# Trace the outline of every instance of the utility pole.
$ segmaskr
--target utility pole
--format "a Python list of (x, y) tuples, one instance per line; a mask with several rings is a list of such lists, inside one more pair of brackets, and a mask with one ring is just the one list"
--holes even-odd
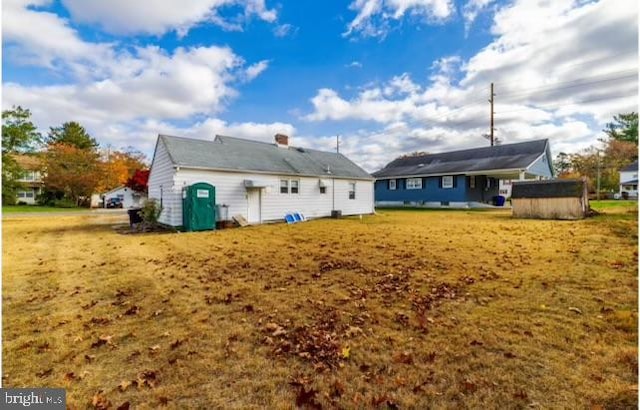
[(339, 135), (336, 135), (336, 151), (339, 155), (339, 148), (340, 144)]
[(492, 82), (490, 86), (490, 100), (489, 98), (490, 106), (490, 142), (491, 146), (494, 146), (494, 99), (495, 95), (494, 90), (494, 83)]
[(597, 160), (597, 184), (596, 190), (597, 190), (596, 194), (596, 198), (599, 202), (600, 198), (601, 177), (600, 151), (600, 149), (596, 150)]

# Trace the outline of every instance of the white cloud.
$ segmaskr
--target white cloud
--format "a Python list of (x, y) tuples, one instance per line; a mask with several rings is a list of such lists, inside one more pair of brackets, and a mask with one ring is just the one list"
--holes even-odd
[[(69, 11), (74, 21), (100, 25), (105, 31), (115, 34), (144, 34), (161, 35), (167, 32), (174, 30), (181, 36), (185, 35), (190, 29), (200, 23), (212, 22), (228, 30), (241, 30), (243, 22), (250, 18), (255, 17), (268, 22), (274, 22), (277, 18), (277, 12), (266, 7), (264, 0), (148, 0), (144, 1), (114, 0), (107, 1), (99, 0), (63, 0), (63, 4)], [(233, 17), (223, 17), (220, 12), (233, 7), (240, 7), (243, 12)]]
[(61, 65), (76, 70), (81, 70), (75, 63), (80, 62), (84, 64), (95, 63), (112, 58), (113, 51), (110, 44), (102, 43), (88, 43), (82, 40), (76, 31), (70, 27), (64, 19), (53, 13), (33, 10), (29, 6), (46, 6), (50, 4), (51, 0), (8, 0), (3, 3), (2, 24), (4, 49), (9, 55), (23, 63), (52, 67)]
[[(159, 131), (150, 129), (150, 124), (168, 124), (175, 119), (187, 124), (198, 118), (208, 117), (215, 118), (237, 94), (235, 86), (254, 79), (269, 66), (266, 60), (247, 66), (244, 60), (229, 48), (217, 46), (178, 48), (168, 52), (156, 46), (134, 47), (119, 50), (116, 44), (96, 43), (82, 40), (75, 29), (70, 27), (67, 21), (51, 13), (26, 8), (30, 5), (44, 5), (49, 4), (11, 0), (2, 18), (10, 22), (5, 28), (5, 39), (15, 50), (11, 57), (18, 57), (22, 63), (44, 66), (65, 74), (64, 84), (44, 85), (3, 84), (3, 107), (18, 105), (30, 108), (37, 124), (45, 131), (66, 121), (76, 120), (86, 126), (99, 141), (116, 145), (120, 142), (146, 147)], [(221, 128), (248, 134), (264, 124), (229, 124), (218, 122)], [(39, 22), (48, 35), (31, 35), (20, 25), (33, 28), (27, 22)], [(273, 129), (282, 128), (287, 131), (292, 129), (280, 124), (273, 124)]]
[(463, 6), (463, 10), (462, 12), (465, 24), (465, 33), (468, 33), (473, 23), (479, 14), (486, 9), (489, 5), (496, 0), (468, 0), (466, 4)]
[[(350, 96), (345, 96), (330, 88), (320, 88), (311, 100), (313, 111), (302, 118), (311, 121), (341, 121), (356, 120), (370, 122), (371, 126), (352, 134), (352, 155), (372, 169), (405, 152), (447, 150), (484, 145), (483, 135), (489, 131), (489, 84), (494, 81), (496, 96), (496, 133), (506, 143), (539, 138), (551, 138), (553, 152), (567, 151), (572, 152), (596, 142), (603, 126), (615, 113), (637, 111), (638, 85), (637, 8), (620, 8), (614, 0), (594, 2), (518, 0), (499, 9), (494, 17), (492, 42), (467, 60), (454, 56), (446, 56), (432, 63), (430, 77), (416, 81), (405, 73), (392, 78), (381, 84), (369, 84)], [(363, 18), (382, 12), (383, 2), (377, 2), (362, 11)], [(371, 142), (382, 145), (382, 150), (373, 149)], [(486, 6), (487, 2), (473, 2), (478, 6)]]
[(246, 68), (245, 72), (246, 78), (247, 81), (251, 81), (254, 79), (267, 69), (269, 64), (269, 60), (263, 60), (253, 64)]
[(403, 19), (407, 14), (413, 17), (422, 18), (429, 22), (441, 22), (447, 19), (456, 12), (452, 0), (355, 0), (350, 4), (349, 9), (355, 11), (357, 14), (353, 20), (349, 23), (343, 36), (347, 36), (356, 33), (366, 37), (385, 37), (390, 27), (390, 21)]
[(352, 68), (362, 68), (363, 66), (362, 62), (356, 61), (355, 60), (349, 63), (350, 64), (345, 65), (345, 67)]
[(293, 36), (293, 35), (297, 34), (299, 28), (294, 26), (290, 24), (280, 24), (282, 25), (277, 25), (272, 31), (275, 36), (280, 38), (289, 36), (289, 35)]

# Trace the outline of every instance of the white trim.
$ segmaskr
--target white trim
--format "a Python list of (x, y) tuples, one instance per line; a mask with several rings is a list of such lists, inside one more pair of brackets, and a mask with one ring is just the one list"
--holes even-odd
[[(452, 175), (444, 175), (441, 177), (441, 181), (442, 189), (452, 189), (454, 186), (454, 176)], [(445, 178), (447, 178), (447, 181), (450, 183), (445, 184)]]
[[(397, 179), (389, 179), (388, 182), (388, 190), (397, 190)], [(392, 183), (393, 181), (393, 186), (392, 186), (391, 182)]]

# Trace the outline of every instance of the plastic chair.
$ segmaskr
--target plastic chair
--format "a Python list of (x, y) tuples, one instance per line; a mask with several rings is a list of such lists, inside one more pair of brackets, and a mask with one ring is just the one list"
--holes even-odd
[(296, 222), (296, 221), (293, 215), (291, 214), (285, 214), (285, 220), (287, 223), (288, 224), (292, 224)]

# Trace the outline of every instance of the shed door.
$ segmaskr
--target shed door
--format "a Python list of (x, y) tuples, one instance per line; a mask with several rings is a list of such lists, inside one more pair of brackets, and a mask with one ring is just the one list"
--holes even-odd
[(248, 214), (247, 219), (249, 223), (261, 223), (261, 189), (247, 189), (248, 209)]

